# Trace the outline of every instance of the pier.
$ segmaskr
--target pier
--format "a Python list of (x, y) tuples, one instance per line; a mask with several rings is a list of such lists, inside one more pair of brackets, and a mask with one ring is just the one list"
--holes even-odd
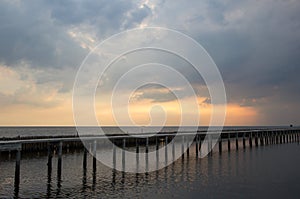
[[(148, 154), (150, 151), (150, 146), (156, 150), (156, 163), (158, 164), (160, 159), (164, 159), (167, 166), (168, 160), (175, 160), (175, 145), (181, 149), (181, 158), (189, 158), (191, 155), (189, 147), (191, 143), (188, 143), (187, 136), (195, 136), (192, 143), (195, 147), (195, 157), (201, 157), (201, 146), (204, 146), (204, 140), (207, 135), (207, 149), (212, 156), (214, 152), (224, 153), (227, 149), (228, 154), (232, 150), (241, 150), (247, 147), (263, 147), (269, 145), (293, 143), (299, 143), (300, 135), (300, 129), (294, 128), (288, 128), (284, 129), (268, 129), (246, 130), (235, 130), (223, 131), (217, 139), (214, 135), (219, 135), (214, 132), (200, 132), (195, 133), (187, 132), (181, 132), (159, 133), (150, 137), (146, 134), (139, 134), (134, 136), (124, 135), (97, 136), (75, 137), (44, 138), (36, 139), (27, 139), (0, 141), (0, 153), (15, 153), (15, 173), (14, 178), (15, 196), (18, 196), (20, 182), (21, 154), (36, 151), (44, 151), (47, 155), (47, 163), (45, 169), (47, 168), (48, 176), (51, 176), (53, 163), (52, 162), (53, 154), (56, 153), (57, 157), (57, 174), (58, 182), (62, 174), (62, 154), (72, 148), (83, 149), (82, 167), (85, 174), (87, 169), (87, 162), (88, 150), (93, 154), (92, 165), (93, 174), (97, 173), (97, 161), (96, 157), (97, 151), (103, 143), (102, 140), (108, 138), (114, 144), (112, 160), (115, 169), (117, 162), (116, 147), (124, 149), (120, 158), (123, 169), (125, 169), (126, 161), (125, 151), (127, 147), (133, 148), (136, 153), (136, 167), (138, 168), (141, 160), (139, 154), (141, 151), (145, 151), (145, 161), (147, 167), (149, 159)], [(171, 143), (164, 151), (163, 158), (157, 151), (161, 145), (166, 146)], [(181, 137), (180, 144), (172, 142), (175, 136)], [(82, 142), (89, 143), (90, 149), (85, 148)], [(213, 148), (212, 144), (213, 140), (217, 142)], [(96, 175), (93, 176), (93, 181), (95, 181)]]

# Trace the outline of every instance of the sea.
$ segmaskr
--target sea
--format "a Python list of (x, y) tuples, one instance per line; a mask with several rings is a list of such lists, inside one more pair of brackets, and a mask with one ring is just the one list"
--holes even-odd
[[(54, 153), (53, 160), (53, 167), (51, 172), (47, 173), (47, 154), (40, 152), (21, 154), (21, 178), (17, 193), (14, 183), (15, 161), (15, 155), (0, 154), (0, 198), (12, 198), (16, 197), (23, 198), (229, 198), (300, 198), (300, 147), (298, 143), (290, 143), (252, 147), (241, 148), (236, 150), (234, 146), (228, 152), (225, 141), (222, 154), (214, 149), (212, 154), (203, 158), (196, 157), (194, 143), (190, 148), (190, 154), (178, 159), (167, 167), (159, 170), (147, 173), (126, 173), (114, 170), (98, 162), (96, 173), (92, 168), (92, 155), (87, 156), (87, 169), (83, 170), (82, 164), (83, 158), (83, 150), (79, 149), (64, 152), (62, 158), (62, 175), (58, 178), (57, 169), (58, 156)], [(76, 135), (76, 128), (72, 127), (0, 127), (0, 137), (35, 136)], [(228, 129), (269, 128), (271, 127), (224, 127)], [(117, 133), (116, 127), (107, 127), (113, 133)], [(173, 131), (177, 127), (170, 127), (164, 130)], [(143, 128), (144, 132), (154, 130)], [(142, 132), (141, 128), (135, 131)], [(205, 129), (205, 126), (198, 129)]]

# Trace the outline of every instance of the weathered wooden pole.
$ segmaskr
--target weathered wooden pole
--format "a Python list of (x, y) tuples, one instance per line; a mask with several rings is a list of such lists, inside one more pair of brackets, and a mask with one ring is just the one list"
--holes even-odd
[(52, 148), (52, 144), (48, 142), (47, 146), (48, 150), (48, 155), (47, 153), (48, 159), (47, 165), (48, 169), (48, 176), (50, 175), (51, 177), (52, 167), (52, 156), (53, 158), (52, 152), (53, 154)]
[(251, 149), (252, 147), (252, 132), (250, 132), (249, 135), (249, 145)]
[(87, 168), (87, 150), (84, 146), (83, 157), (83, 169), (86, 170)]
[(126, 140), (127, 139), (123, 138), (122, 153), (122, 171), (125, 172), (125, 154)]
[(136, 164), (137, 172), (139, 169), (139, 141), (137, 137), (136, 139)]
[(236, 133), (236, 150), (240, 149), (239, 148), (238, 137), (238, 133)]
[(172, 159), (174, 163), (175, 160), (175, 136), (172, 141)]
[(187, 157), (189, 157), (189, 139), (186, 139), (186, 143), (187, 151)]
[(167, 149), (168, 145), (168, 136), (166, 136), (165, 139), (165, 165), (169, 164), (168, 163), (168, 147)]
[(246, 146), (245, 133), (244, 131), (243, 136), (243, 147), (245, 150)]
[(20, 171), (21, 155), (21, 146), (18, 150), (17, 148), (16, 155), (16, 160), (15, 171), (14, 186), (14, 193), (15, 191), (14, 195), (17, 197), (15, 198), (18, 198), (19, 192), (20, 176)]
[(93, 147), (93, 172), (95, 173), (97, 169), (97, 165), (96, 167), (97, 161), (96, 157), (97, 155), (97, 142), (98, 141), (94, 140)]
[(222, 153), (222, 135), (220, 135), (219, 140), (219, 153)]
[(146, 152), (145, 150), (146, 154), (146, 161), (145, 159), (146, 163), (146, 172), (148, 172), (149, 168), (149, 160), (148, 156), (149, 150), (149, 139), (150, 138), (146, 137)]
[(198, 135), (196, 135), (195, 140), (196, 138), (195, 143), (196, 144), (195, 149), (196, 157), (198, 157)]
[(184, 142), (185, 140), (183, 135), (182, 138), (182, 145), (181, 150), (182, 148), (181, 152), (182, 150), (182, 158), (184, 158)]
[(63, 143), (61, 140), (59, 143), (58, 158), (57, 174), (57, 175), (59, 179), (61, 178), (62, 164), (62, 149)]
[(114, 141), (116, 140), (113, 140), (112, 144), (113, 143), (113, 169), (116, 169), (116, 144), (115, 146), (116, 143)]
[(258, 147), (258, 133), (256, 131), (255, 136), (255, 146)]
[(228, 133), (228, 150), (229, 152), (231, 148), (230, 137), (230, 133)]
[(264, 146), (264, 133), (263, 131), (260, 135), (260, 145), (263, 146)]
[(158, 170), (159, 164), (159, 148), (158, 135), (156, 138), (156, 166)]

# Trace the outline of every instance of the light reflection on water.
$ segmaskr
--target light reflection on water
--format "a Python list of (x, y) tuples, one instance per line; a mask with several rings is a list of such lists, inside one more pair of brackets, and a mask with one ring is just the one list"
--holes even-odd
[[(21, 178), (19, 196), (24, 198), (33, 197), (53, 197), (72, 198), (76, 197), (101, 198), (133, 198), (137, 197), (150, 198), (180, 198), (184, 197), (195, 198), (278, 198), (284, 197), (293, 198), (298, 198), (300, 187), (300, 174), (298, 170), (300, 165), (299, 146), (296, 144), (283, 144), (254, 148), (239, 149), (238, 151), (232, 150), (221, 154), (214, 152), (212, 156), (201, 159), (196, 158), (194, 144), (190, 150), (190, 155), (188, 159), (185, 154), (184, 159), (179, 159), (174, 163), (163, 169), (146, 174), (137, 174), (117, 172), (97, 162), (97, 172), (93, 174), (92, 167), (92, 158), (88, 155), (88, 163), (86, 172), (82, 167), (83, 152), (79, 151), (71, 152), (63, 155), (63, 169), (61, 179), (57, 177), (57, 155), (53, 159), (53, 166), (51, 175), (47, 175), (47, 157), (43, 155), (23, 155), (21, 163)], [(0, 198), (14, 196), (14, 189), (13, 182), (15, 162), (13, 157), (9, 160), (0, 159)], [(225, 141), (223, 148), (226, 151), (227, 144)], [(236, 148), (232, 145), (232, 149)]]

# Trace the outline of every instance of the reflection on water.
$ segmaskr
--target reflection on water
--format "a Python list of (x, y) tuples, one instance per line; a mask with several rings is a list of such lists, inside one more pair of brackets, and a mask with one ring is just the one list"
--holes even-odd
[[(47, 164), (48, 158), (44, 155), (23, 155), (21, 163), (21, 177), (19, 189), (14, 186), (14, 168), (15, 164), (13, 156), (11, 159), (2, 157), (0, 163), (1, 174), (0, 175), (0, 198), (7, 197), (12, 197), (16, 194), (23, 198), (34, 197), (53, 197), (72, 198), (76, 197), (101, 198), (131, 198), (135, 197), (158, 198), (179, 198), (184, 197), (195, 198), (206, 197), (219, 198), (278, 198), (283, 197), (294, 198), (298, 198), (300, 186), (300, 174), (298, 170), (300, 165), (299, 146), (296, 144), (284, 144), (253, 148), (240, 149), (237, 151), (233, 149), (229, 152), (224, 152), (221, 154), (215, 151), (212, 155), (202, 159), (196, 158), (194, 145), (190, 148), (189, 159), (186, 155), (167, 167), (160, 170), (144, 174), (126, 173), (113, 170), (97, 162), (97, 170), (92, 170), (92, 158), (88, 154), (86, 169), (83, 163), (84, 155), (83, 151), (77, 151), (62, 155), (62, 173), (57, 172), (58, 158), (54, 155), (52, 161), (53, 163), (52, 168), (48, 169)], [(168, 154), (170, 158), (172, 154)]]

